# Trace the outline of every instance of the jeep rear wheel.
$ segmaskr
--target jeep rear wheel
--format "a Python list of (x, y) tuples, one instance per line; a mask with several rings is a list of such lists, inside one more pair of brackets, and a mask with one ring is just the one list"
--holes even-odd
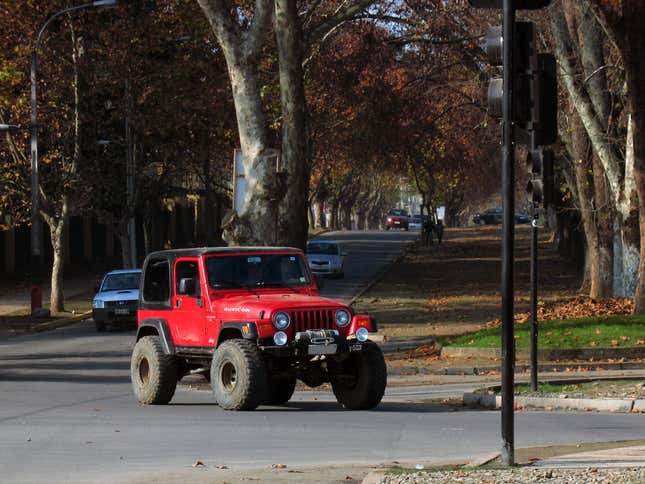
[(361, 351), (350, 355), (342, 364), (342, 372), (331, 376), (332, 389), (339, 403), (345, 408), (351, 410), (361, 410), (373, 408), (382, 400), (387, 382), (387, 370), (383, 355), (379, 347), (371, 342), (365, 342)]
[(148, 335), (138, 340), (134, 348), (131, 361), (131, 378), (133, 389), (139, 403), (146, 405), (151, 404), (167, 404), (172, 398), (175, 392), (178, 378), (177, 366), (173, 356), (164, 354), (159, 337), (155, 335)]
[(268, 383), (266, 403), (273, 405), (279, 405), (287, 403), (291, 398), (294, 392), (296, 384), (296, 380), (295, 376), (288, 376), (284, 377), (268, 377)]
[(253, 410), (264, 401), (267, 394), (267, 378), (265, 365), (259, 349), (255, 343), (240, 339), (226, 340), (214, 353), (211, 369), (211, 385), (219, 406), (227, 410)]

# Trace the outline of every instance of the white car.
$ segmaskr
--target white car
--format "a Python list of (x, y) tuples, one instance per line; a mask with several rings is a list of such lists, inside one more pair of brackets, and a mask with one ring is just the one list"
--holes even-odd
[(313, 273), (317, 275), (327, 275), (339, 278), (344, 278), (344, 260), (348, 253), (342, 251), (340, 244), (336, 241), (330, 240), (314, 240), (307, 243), (306, 254), (309, 266)]

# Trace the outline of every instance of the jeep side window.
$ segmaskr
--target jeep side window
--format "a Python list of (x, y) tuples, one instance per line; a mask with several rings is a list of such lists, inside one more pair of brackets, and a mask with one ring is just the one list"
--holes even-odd
[[(199, 297), (201, 293), (199, 278), (198, 266), (196, 261), (179, 261), (175, 267), (175, 295), (182, 295)], [(193, 281), (192, 287), (181, 287), (181, 283), (182, 279), (189, 279)]]
[(163, 259), (164, 260), (154, 260), (149, 262), (145, 274), (143, 293), (143, 300), (149, 302), (167, 302), (170, 296), (169, 277), (169, 265), (167, 260)]

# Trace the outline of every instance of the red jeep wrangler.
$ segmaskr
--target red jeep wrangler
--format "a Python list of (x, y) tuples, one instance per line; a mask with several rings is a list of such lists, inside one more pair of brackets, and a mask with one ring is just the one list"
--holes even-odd
[(284, 404), (292, 397), (297, 378), (312, 388), (329, 381), (338, 402), (348, 409), (368, 409), (378, 405), (383, 396), (387, 379), (386, 366), (380, 348), (369, 340), (369, 333), (376, 330), (374, 321), (367, 315), (356, 315), (344, 304), (319, 296), (317, 287), (301, 251), (293, 248), (243, 248), (237, 247), (169, 250), (152, 253), (144, 261), (139, 300), (137, 337), (131, 360), (131, 378), (135, 395), (141, 404), (167, 404), (173, 397), (177, 383), (184, 375), (200, 373), (210, 380), (217, 403), (226, 410), (251, 410), (262, 404)]

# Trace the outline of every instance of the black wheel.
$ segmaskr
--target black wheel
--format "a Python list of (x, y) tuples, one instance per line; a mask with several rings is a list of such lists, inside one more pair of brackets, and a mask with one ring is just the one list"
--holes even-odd
[(296, 380), (295, 376), (289, 376), (276, 378), (268, 377), (267, 393), (266, 404), (279, 405), (287, 403), (291, 398), (294, 392), (296, 384)]
[(149, 335), (141, 338), (136, 344), (132, 353), (131, 366), (131, 379), (135, 395), (140, 403), (145, 405), (152, 404), (158, 404), (163, 405), (168, 403), (174, 395), (178, 379), (178, 371), (176, 362), (173, 356), (164, 353), (159, 337), (155, 335)]
[(390, 228), (388, 225), (386, 228), (386, 231), (389, 231), (390, 229)]
[(95, 321), (95, 328), (97, 332), (105, 332), (106, 330), (106, 323), (104, 322), (99, 321)]
[(345, 408), (351, 410), (362, 410), (372, 408), (379, 404), (383, 397), (387, 382), (387, 370), (383, 355), (379, 347), (372, 342), (365, 342), (361, 352), (354, 353), (342, 362), (342, 373), (333, 375), (331, 379), (332, 388), (338, 402)]
[(259, 349), (255, 343), (240, 339), (234, 339), (223, 342), (214, 354), (211, 369), (211, 383), (215, 397), (220, 407), (227, 410), (253, 410), (264, 401), (267, 394), (267, 378), (265, 365)]

